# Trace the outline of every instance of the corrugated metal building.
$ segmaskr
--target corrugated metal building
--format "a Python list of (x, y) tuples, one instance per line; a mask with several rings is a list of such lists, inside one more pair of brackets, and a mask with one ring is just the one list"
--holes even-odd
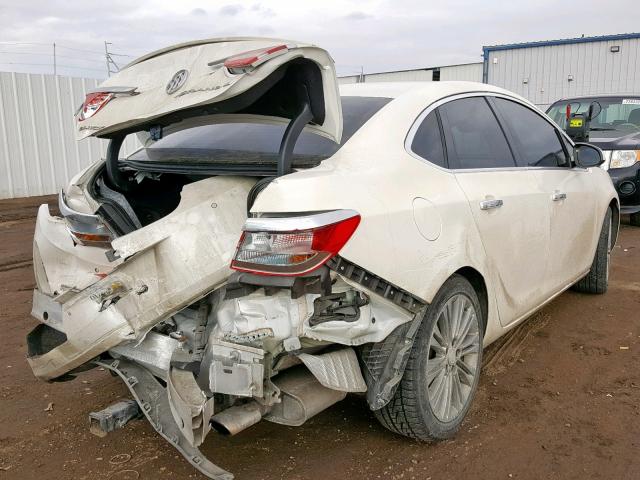
[(544, 108), (560, 98), (594, 94), (640, 94), (640, 33), (625, 34), (524, 43), (483, 47), (483, 81), (515, 92)]
[(422, 69), (415, 69), (347, 76), (338, 78), (341, 84), (349, 83), (368, 82), (409, 81), (443, 81), (458, 80), (482, 82), (483, 67), (483, 63), (471, 63), (438, 67), (430, 67)]
[(408, 81), (461, 80), (488, 83), (505, 88), (521, 95), (543, 108), (563, 97), (596, 94), (640, 94), (640, 33), (610, 35), (490, 46), (483, 47), (483, 62), (467, 64), (348, 76), (339, 78), (340, 83), (350, 83), (378, 81)]
[[(100, 80), (47, 75), (0, 72), (0, 198), (24, 197), (57, 193), (79, 170), (105, 155), (107, 141), (93, 138), (76, 142), (73, 121), (74, 113), (84, 99), (85, 92), (98, 86)], [(129, 135), (123, 147), (123, 153), (132, 152), (137, 146), (136, 138)]]

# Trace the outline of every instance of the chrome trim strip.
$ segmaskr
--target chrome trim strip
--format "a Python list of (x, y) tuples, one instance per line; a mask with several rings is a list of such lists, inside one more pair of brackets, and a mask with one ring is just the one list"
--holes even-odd
[(125, 95), (136, 95), (140, 93), (136, 91), (138, 87), (114, 86), (111, 87), (99, 87), (86, 91), (86, 94), (99, 93), (109, 93)]
[(308, 215), (289, 217), (270, 217), (248, 218), (243, 227), (243, 231), (254, 232), (266, 231), (271, 232), (288, 232), (313, 229), (337, 223), (359, 215), (357, 211), (348, 209), (344, 209)]

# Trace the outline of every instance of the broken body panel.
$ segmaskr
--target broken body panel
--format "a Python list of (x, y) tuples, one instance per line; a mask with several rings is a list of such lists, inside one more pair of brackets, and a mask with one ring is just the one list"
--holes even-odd
[[(333, 272), (330, 295), (357, 294), (361, 301), (354, 305), (338, 305), (344, 316), (318, 311), (318, 300), (327, 297), (319, 293), (305, 293), (292, 299), (292, 289), (244, 284), (252, 292), (236, 297), (228, 282), (231, 272), (229, 266), (246, 214), (246, 197), (255, 180), (241, 177), (214, 177), (185, 186), (178, 209), (149, 226), (113, 240), (112, 245), (118, 259), (109, 264), (102, 249), (73, 244), (64, 220), (50, 216), (47, 206), (41, 206), (34, 244), (37, 279), (32, 315), (65, 337), (52, 340), (38, 330), (31, 333), (29, 362), (36, 376), (44, 380), (55, 380), (99, 357), (111, 357), (116, 362), (98, 362), (122, 376), (135, 393), (123, 369), (146, 369), (150, 388), (165, 392), (170, 418), (150, 417), (155, 428), (167, 428), (167, 421), (180, 432), (176, 447), (202, 472), (214, 478), (227, 478), (212, 465), (192, 461), (212, 424), (223, 433), (235, 433), (263, 418), (286, 425), (299, 425), (351, 392), (368, 390), (353, 347), (372, 342), (383, 342), (395, 329), (414, 320), (415, 314)], [(229, 408), (214, 404), (214, 393), (250, 402)], [(321, 312), (326, 316), (315, 324), (310, 319)], [(324, 353), (318, 351), (331, 344), (340, 347)], [(151, 378), (156, 377), (167, 383), (165, 389)]]
[[(234, 274), (229, 266), (247, 215), (247, 201), (258, 179), (244, 176), (211, 177), (183, 185), (176, 208), (145, 226), (131, 214), (131, 232), (118, 232), (95, 191), (98, 184), (128, 213), (132, 210), (110, 189), (108, 160), (94, 164), (78, 174), (59, 198), (63, 218), (52, 217), (46, 204), (39, 209), (34, 244), (34, 267), (36, 275), (32, 315), (43, 323), (28, 335), (29, 363), (38, 378), (50, 381), (69, 377), (93, 364), (112, 370), (126, 382), (143, 413), (161, 435), (168, 439), (198, 470), (213, 478), (231, 478), (230, 474), (205, 459), (197, 449), (214, 425), (218, 431), (233, 434), (263, 419), (287, 425), (299, 425), (351, 392), (365, 392), (373, 380), (369, 371), (362, 371), (354, 347), (382, 342), (424, 313), (405, 308), (401, 303), (323, 266), (295, 281), (271, 282), (268, 277)], [(340, 141), (342, 118), (333, 64), (326, 52), (313, 46), (287, 43), (283, 52), (256, 68), (233, 72), (224, 60), (250, 50), (272, 46), (275, 41), (260, 39), (224, 39), (183, 45), (141, 58), (90, 94), (77, 117), (78, 138), (93, 135), (115, 139), (138, 129), (150, 131), (160, 126), (166, 134), (209, 122), (219, 106), (250, 95), (257, 88), (263, 96), (284, 94), (270, 89), (269, 78), (302, 58), (317, 64), (321, 83), (305, 80), (301, 104), (317, 104), (306, 118), (293, 109), (278, 118), (268, 106), (254, 112), (241, 101), (235, 118), (267, 123), (283, 123)], [(119, 427), (137, 415), (124, 403), (92, 415), (93, 430), (100, 434)], [(393, 387), (409, 350), (376, 359), (392, 366), (386, 377), (378, 367), (376, 392)], [(76, 234), (74, 224), (107, 234), (107, 242), (90, 244), (91, 236)], [(327, 210), (320, 200), (308, 213)], [(284, 139), (282, 149), (290, 155), (294, 147)], [(311, 123), (294, 126), (296, 115)], [(175, 71), (189, 71), (173, 78)]]

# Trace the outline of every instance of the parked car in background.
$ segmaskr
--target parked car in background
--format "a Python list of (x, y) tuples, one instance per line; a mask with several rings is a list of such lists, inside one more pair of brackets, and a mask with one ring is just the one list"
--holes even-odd
[[(605, 293), (608, 284), (609, 256), (618, 232), (619, 200), (606, 172), (600, 169), (602, 151), (588, 144), (575, 144), (533, 104), (503, 89), (480, 83), (446, 82), (337, 85), (333, 61), (327, 52), (313, 45), (270, 39), (238, 38), (187, 43), (141, 57), (88, 94), (75, 119), (79, 137), (93, 135), (109, 139), (108, 155), (77, 175), (59, 197), (61, 217), (50, 216), (48, 205), (40, 206), (34, 240), (35, 289), (32, 315), (41, 322), (28, 336), (29, 362), (36, 376), (49, 381), (68, 379), (97, 364), (123, 378), (140, 410), (118, 404), (91, 416), (93, 431), (106, 433), (140, 412), (196, 468), (211, 478), (228, 479), (231, 475), (205, 458), (198, 449), (212, 427), (223, 434), (236, 434), (263, 419), (296, 427), (352, 392), (365, 392), (369, 407), (388, 430), (420, 440), (444, 439), (456, 434), (469, 408), (480, 378), (483, 349), (569, 287), (592, 293)], [(124, 136), (137, 133), (145, 145), (126, 159), (118, 155)]]
[(594, 95), (590, 96), (563, 99), (556, 102), (547, 110), (547, 114), (563, 129), (567, 127), (567, 106), (572, 113), (587, 113), (590, 106), (594, 106), (594, 115), (590, 122), (589, 143), (597, 146), (603, 150), (605, 161), (602, 168), (608, 171), (620, 198), (621, 213), (630, 214), (631, 225), (640, 226), (640, 96), (629, 95), (621, 96)]

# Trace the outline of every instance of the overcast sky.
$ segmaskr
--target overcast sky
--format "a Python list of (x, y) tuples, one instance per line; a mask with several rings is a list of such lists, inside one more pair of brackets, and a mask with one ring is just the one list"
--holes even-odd
[(167, 45), (198, 38), (229, 36), (268, 36), (311, 42), (330, 50), (341, 74), (357, 73), (362, 65), (365, 73), (481, 61), (481, 47), (485, 45), (640, 31), (638, 0), (529, 1), (407, 0), (297, 0), (202, 1), (190, 0), (77, 0), (0, 0), (0, 70), (51, 73), (51, 43), (58, 43), (58, 74), (103, 78), (106, 74), (104, 63), (104, 41), (112, 42), (111, 51), (132, 57), (114, 57), (121, 65), (136, 56)]

